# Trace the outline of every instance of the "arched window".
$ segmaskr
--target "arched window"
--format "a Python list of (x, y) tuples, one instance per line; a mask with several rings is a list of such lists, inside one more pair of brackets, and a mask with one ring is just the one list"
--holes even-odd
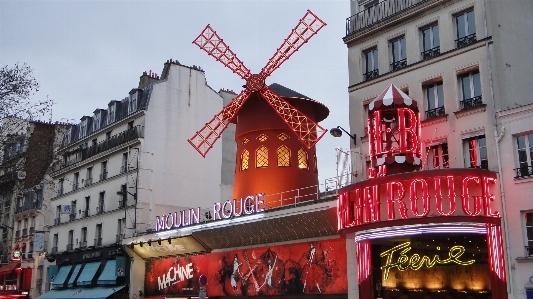
[(241, 171), (248, 169), (249, 165), (249, 151), (245, 149), (242, 153), (241, 156)]
[(259, 168), (264, 167), (268, 167), (268, 149), (264, 146), (262, 146), (256, 150), (256, 167)]
[(298, 150), (298, 167), (301, 169), (308, 169), (308, 156), (306, 151), (302, 148)]
[(277, 163), (278, 167), (290, 167), (290, 149), (283, 145), (277, 149)]

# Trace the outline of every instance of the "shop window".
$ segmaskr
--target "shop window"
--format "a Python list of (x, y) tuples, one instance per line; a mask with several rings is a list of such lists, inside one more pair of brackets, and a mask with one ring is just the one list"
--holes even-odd
[(479, 136), (471, 138), (464, 140), (464, 142), (466, 153), (466, 159), (465, 163), (467, 167), (474, 168), (488, 169), (488, 161), (486, 144), (486, 140), (484, 134), (483, 136)]
[(280, 167), (289, 167), (290, 165), (290, 149), (285, 146), (280, 146), (277, 150), (277, 165)]
[(268, 167), (268, 149), (264, 146), (262, 146), (256, 150), (256, 166), (257, 168)]
[(242, 153), (241, 156), (241, 171), (246, 170), (249, 168), (249, 151), (245, 149)]
[(290, 137), (286, 135), (287, 134), (282, 133), (277, 136), (279, 140), (284, 141), (288, 139)]
[(298, 150), (298, 167), (301, 169), (308, 169), (308, 155), (306, 151), (302, 148)]
[(533, 134), (526, 135), (516, 136), (517, 141), (518, 159), (518, 168), (515, 169), (516, 174), (515, 178), (524, 177), (533, 175)]

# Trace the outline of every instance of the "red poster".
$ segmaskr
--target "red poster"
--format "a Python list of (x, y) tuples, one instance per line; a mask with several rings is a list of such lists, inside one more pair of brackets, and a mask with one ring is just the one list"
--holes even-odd
[(201, 256), (194, 256), (174, 258), (167, 258), (159, 260), (153, 260), (146, 262), (145, 291), (145, 296), (170, 295), (181, 295), (198, 296), (200, 289), (200, 279), (205, 280), (207, 273), (207, 255)]
[(262, 247), (209, 254), (209, 282), (207, 289), (207, 296), (254, 296), (300, 294), (340, 294), (347, 293), (347, 275), (345, 241), (340, 239), (319, 241), (276, 246)]

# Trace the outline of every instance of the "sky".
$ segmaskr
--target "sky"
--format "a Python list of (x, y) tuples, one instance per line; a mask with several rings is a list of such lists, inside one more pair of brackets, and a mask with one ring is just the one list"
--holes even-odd
[[(167, 59), (177, 60), (182, 64), (200, 66), (205, 72), (208, 85), (217, 91), (223, 88), (233, 90), (238, 93), (242, 90), (243, 80), (191, 43), (208, 23), (253, 73), (258, 73), (304, 15), (308, 8), (325, 22), (326, 26), (266, 80), (266, 84), (278, 83), (324, 104), (330, 109), (330, 116), (319, 124), (327, 129), (339, 126), (349, 130), (348, 111), (348, 64), (347, 48), (342, 39), (345, 34), (345, 22), (350, 13), (348, 0), (254, 0), (197, 0), (193, 1), (179, 0), (84, 1), (80, 0), (20, 1), (0, 0), (0, 66), (28, 63), (33, 69), (34, 75), (40, 84), (40, 89), (32, 98), (37, 101), (51, 99), (54, 103), (50, 120), (77, 123), (83, 115), (91, 116), (96, 108), (106, 108), (110, 100), (122, 100), (132, 88), (136, 88), (143, 71), (151, 71), (160, 74)], [(344, 135), (338, 139), (326, 134), (317, 145), (320, 184), (336, 176), (336, 148), (349, 148), (350, 137)]]

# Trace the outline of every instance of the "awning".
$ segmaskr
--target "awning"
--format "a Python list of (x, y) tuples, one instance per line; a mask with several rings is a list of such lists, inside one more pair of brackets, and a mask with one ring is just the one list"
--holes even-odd
[(61, 267), (58, 273), (52, 282), (52, 289), (65, 287), (64, 286), (64, 284), (72, 268), (72, 265), (66, 265)]
[(94, 278), (100, 266), (101, 262), (94, 262), (90, 263), (86, 263), (76, 283), (76, 286), (87, 286), (91, 285)]
[(0, 274), (5, 274), (9, 273), (13, 271), (18, 267), (20, 267), (21, 264), (19, 263), (11, 263), (13, 264), (4, 265), (1, 267), (0, 268)]
[(36, 298), (37, 299), (105, 299), (109, 297), (115, 293), (123, 289), (126, 286), (121, 286), (105, 287), (83, 288), (78, 288), (59, 290), (52, 290)]
[(75, 267), (73, 272), (67, 284), (67, 287), (73, 287), (79, 273), (82, 265), (81, 264), (77, 264)]
[(113, 285), (117, 283), (117, 281), (116, 260), (108, 260), (106, 264), (104, 269), (98, 279), (97, 282), (98, 285)]

